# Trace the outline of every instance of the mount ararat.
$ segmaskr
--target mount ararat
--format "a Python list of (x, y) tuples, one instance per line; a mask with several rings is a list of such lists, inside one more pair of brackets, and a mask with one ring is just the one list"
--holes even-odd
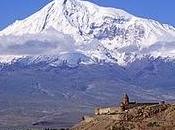
[(37, 122), (40, 125), (67, 127), (71, 126), (86, 113), (91, 113), (96, 106), (110, 105), (111, 104), (116, 105), (120, 100), (121, 94), (127, 92), (133, 100), (152, 101), (158, 101), (162, 100), (171, 101), (175, 100), (175, 43), (175, 28), (169, 25), (160, 23), (154, 20), (140, 18), (132, 15), (120, 9), (101, 7), (87, 1), (75, 0), (54, 0), (37, 12), (26, 19), (17, 21), (0, 32), (0, 105), (0, 123), (3, 127), (9, 125), (15, 126), (22, 125), (27, 126)]

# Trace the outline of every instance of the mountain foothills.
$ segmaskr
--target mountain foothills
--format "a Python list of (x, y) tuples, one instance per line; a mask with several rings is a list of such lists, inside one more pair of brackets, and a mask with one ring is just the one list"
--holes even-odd
[(161, 101), (159, 100), (175, 101), (175, 61), (175, 27), (148, 19), (143, 19), (132, 15), (122, 10), (113, 8), (101, 7), (87, 1), (73, 0), (54, 0), (39, 11), (26, 19), (17, 21), (0, 32), (0, 105), (0, 125), (5, 126), (31, 125), (32, 123), (40, 125), (63, 126), (71, 126), (86, 113), (91, 113), (95, 106), (112, 105), (116, 105), (120, 100), (121, 94), (125, 92), (129, 93), (133, 100), (152, 101)]

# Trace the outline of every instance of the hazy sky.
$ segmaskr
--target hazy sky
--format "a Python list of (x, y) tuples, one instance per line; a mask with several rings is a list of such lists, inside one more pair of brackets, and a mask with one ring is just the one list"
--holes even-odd
[[(123, 9), (132, 14), (143, 17), (150, 18), (157, 20), (163, 23), (167, 23), (172, 25), (175, 26), (175, 0), (88, 0), (100, 5), (114, 7)], [(37, 11), (52, 0), (0, 0), (0, 30), (1, 30), (18, 19), (23, 19)]]

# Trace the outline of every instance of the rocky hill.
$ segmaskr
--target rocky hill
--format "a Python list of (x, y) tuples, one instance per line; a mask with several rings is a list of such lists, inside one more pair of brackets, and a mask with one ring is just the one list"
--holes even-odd
[(125, 111), (119, 118), (118, 114), (104, 115), (98, 115), (91, 117), (87, 118), (79, 124), (75, 126), (71, 129), (74, 130), (174, 130), (175, 128), (175, 105), (165, 104), (163, 105), (155, 105), (147, 106), (147, 105), (135, 107), (130, 109), (127, 111)]

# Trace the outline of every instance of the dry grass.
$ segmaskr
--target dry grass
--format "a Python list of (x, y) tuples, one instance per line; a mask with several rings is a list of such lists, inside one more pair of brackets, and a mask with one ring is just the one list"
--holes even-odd
[[(147, 106), (134, 108), (130, 110), (129, 117), (127, 121), (118, 121), (112, 118), (111, 117), (110, 115), (96, 116), (95, 116), (93, 120), (89, 122), (82, 122), (71, 129), (74, 130), (175, 130), (175, 105), (170, 105), (162, 106), (158, 105), (156, 106)], [(143, 114), (147, 113), (146, 114), (146, 115)]]

